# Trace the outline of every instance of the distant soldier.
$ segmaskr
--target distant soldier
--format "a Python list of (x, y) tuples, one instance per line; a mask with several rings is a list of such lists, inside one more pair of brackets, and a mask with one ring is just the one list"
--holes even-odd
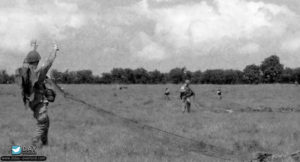
[(48, 132), (50, 123), (49, 118), (47, 113), (47, 109), (48, 103), (54, 101), (55, 95), (54, 91), (46, 88), (45, 82), (47, 77), (46, 75), (48, 71), (52, 65), (56, 57), (57, 52), (59, 49), (55, 43), (53, 51), (50, 55), (48, 59), (45, 64), (39, 68), (37, 68), (40, 60), (41, 59), (40, 55), (36, 50), (38, 46), (35, 41), (31, 42), (33, 50), (29, 52), (24, 60), (22, 67), (16, 70), (16, 81), (21, 85), (22, 91), (23, 101), (26, 109), (30, 108), (33, 112), (33, 115), (37, 122), (36, 136), (32, 139), (32, 144), (36, 146), (47, 145), (48, 143)]
[(218, 94), (220, 101), (222, 98), (222, 92), (220, 88), (217, 90), (217, 96)]
[(295, 85), (298, 86), (299, 85), (298, 81), (295, 81)]
[(122, 86), (119, 88), (120, 90), (124, 89), (128, 89), (128, 87), (126, 86)]
[(165, 99), (170, 100), (170, 96), (169, 98), (170, 93), (169, 88), (166, 88), (164, 93)]
[(181, 87), (180, 92), (180, 98), (182, 101), (183, 105), (182, 109), (183, 113), (187, 110), (188, 114), (190, 112), (191, 104), (191, 97), (194, 96), (195, 96), (195, 94), (191, 89), (189, 86), (190, 82), (189, 80), (186, 80), (183, 86)]

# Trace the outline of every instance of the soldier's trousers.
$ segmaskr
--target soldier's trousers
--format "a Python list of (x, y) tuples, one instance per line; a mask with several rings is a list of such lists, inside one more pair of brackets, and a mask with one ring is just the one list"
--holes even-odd
[(186, 99), (182, 99), (183, 104), (182, 107), (182, 111), (185, 112), (185, 111), (190, 112), (191, 102), (190, 98), (184, 98)]
[(36, 132), (35, 136), (32, 141), (34, 145), (39, 144), (37, 143), (42, 142), (43, 145), (47, 145), (48, 143), (48, 132), (50, 124), (49, 118), (47, 113), (47, 109), (48, 103), (41, 103), (34, 107), (33, 112), (34, 110), (34, 116), (37, 121)]

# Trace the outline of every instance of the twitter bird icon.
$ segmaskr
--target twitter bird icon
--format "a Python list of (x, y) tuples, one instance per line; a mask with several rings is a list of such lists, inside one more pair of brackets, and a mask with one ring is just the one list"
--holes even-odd
[(17, 146), (12, 146), (12, 153), (11, 151), (12, 155), (20, 155), (22, 151), (22, 148), (20, 146), (16, 145)]

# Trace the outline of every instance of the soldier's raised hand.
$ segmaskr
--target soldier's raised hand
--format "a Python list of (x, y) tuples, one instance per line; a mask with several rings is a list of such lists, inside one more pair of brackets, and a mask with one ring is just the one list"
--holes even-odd
[(38, 48), (37, 40), (31, 40), (30, 44), (34, 51), (35, 50)]
[(59, 51), (59, 49), (57, 43), (54, 43), (53, 47), (54, 51)]

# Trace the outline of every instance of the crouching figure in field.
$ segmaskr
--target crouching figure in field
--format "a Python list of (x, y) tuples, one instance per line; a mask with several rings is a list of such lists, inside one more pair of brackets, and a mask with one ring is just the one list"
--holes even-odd
[(21, 87), (22, 91), (22, 95), (25, 108), (26, 109), (30, 108), (33, 112), (33, 116), (37, 121), (36, 135), (32, 140), (32, 144), (39, 147), (43, 145), (48, 145), (48, 132), (50, 124), (49, 118), (47, 112), (47, 107), (49, 103), (54, 101), (55, 97), (55, 92), (51, 89), (47, 88), (45, 83), (47, 79), (47, 73), (52, 65), (56, 57), (56, 55), (59, 49), (55, 43), (53, 51), (50, 55), (48, 59), (45, 64), (39, 68), (37, 68), (41, 58), (40, 54), (36, 51), (37, 47), (36, 41), (32, 41), (31, 44), (33, 50), (29, 52), (23, 62), (23, 66), (16, 70), (16, 81)]
[(222, 99), (222, 92), (220, 87), (217, 91), (217, 94), (220, 100)]
[(166, 100), (170, 100), (169, 94), (170, 96), (170, 92), (169, 88), (166, 88), (164, 94), (165, 101)]

